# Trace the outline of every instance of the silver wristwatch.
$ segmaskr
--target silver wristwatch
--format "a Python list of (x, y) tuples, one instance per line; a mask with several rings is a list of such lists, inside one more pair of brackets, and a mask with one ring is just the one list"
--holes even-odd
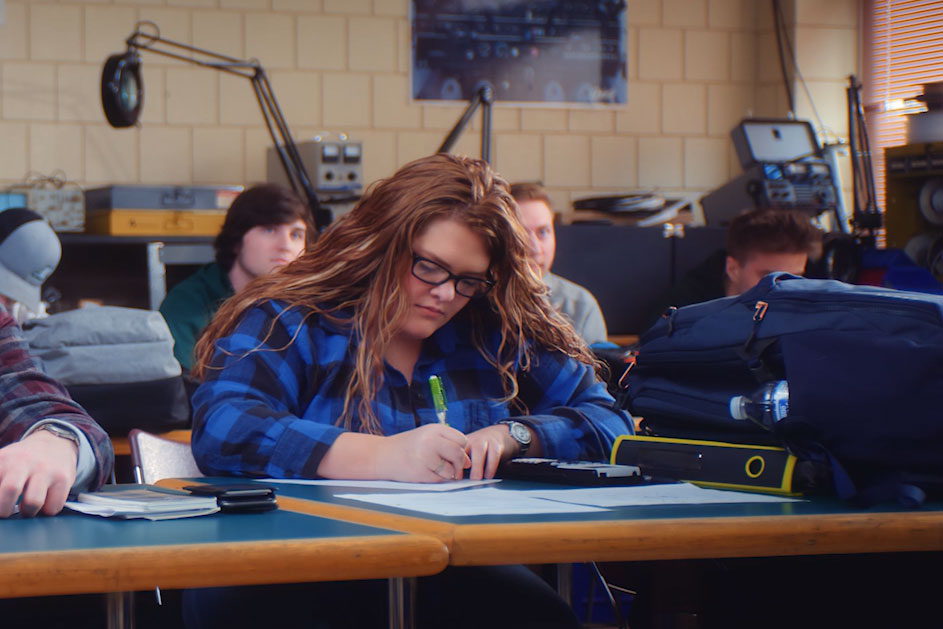
[(51, 423), (47, 423), (40, 426), (36, 431), (46, 431), (50, 432), (58, 437), (69, 440), (77, 446), (75, 447), (79, 447), (79, 438), (74, 432), (57, 424)]
[(511, 420), (503, 420), (497, 423), (508, 425), (510, 435), (520, 446), (518, 456), (524, 456), (532, 443), (532, 435), (530, 429), (523, 423)]

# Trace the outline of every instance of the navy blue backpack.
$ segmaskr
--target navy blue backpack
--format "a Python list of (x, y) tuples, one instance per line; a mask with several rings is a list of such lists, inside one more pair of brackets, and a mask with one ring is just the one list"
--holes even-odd
[[(853, 285), (831, 280), (806, 279), (783, 273), (770, 274), (744, 294), (671, 310), (642, 336), (636, 362), (623, 378), (626, 409), (643, 419), (643, 432), (659, 436), (788, 447), (799, 459), (823, 461), (833, 472), (834, 488), (840, 496), (868, 503), (895, 497), (908, 504), (922, 503), (923, 490), (938, 491), (943, 485), (943, 296)], [(749, 395), (764, 383), (785, 378), (789, 388), (788, 416), (770, 427), (731, 418), (729, 404), (732, 396)]]

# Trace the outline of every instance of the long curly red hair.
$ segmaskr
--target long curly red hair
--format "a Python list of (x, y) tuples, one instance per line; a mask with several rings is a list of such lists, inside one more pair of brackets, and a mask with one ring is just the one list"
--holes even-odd
[[(585, 345), (565, 319), (546, 301), (546, 288), (529, 261), (530, 238), (517, 216), (517, 207), (505, 181), (482, 160), (439, 153), (404, 165), (396, 174), (371, 186), (357, 206), (327, 229), (301, 257), (275, 273), (258, 278), (222, 306), (196, 345), (194, 373), (199, 379), (208, 371), (216, 339), (231, 333), (244, 311), (266, 300), (277, 300), (305, 312), (330, 318), (335, 324), (351, 326), (356, 343), (355, 367), (346, 389), (344, 412), (337, 422), (350, 429), (355, 406), (361, 430), (379, 435), (380, 429), (370, 405), (382, 381), (383, 357), (410, 307), (401, 286), (412, 265), (413, 242), (432, 221), (445, 218), (459, 220), (483, 239), (491, 259), (490, 275), (496, 284), (485, 298), (470, 301), (459, 315), (470, 319), (474, 345), (501, 376), (507, 400), (513, 401), (518, 391), (517, 370), (527, 370), (537, 347), (556, 350), (585, 363), (599, 367)], [(500, 340), (496, 355), (486, 350), (485, 339), (497, 329)]]

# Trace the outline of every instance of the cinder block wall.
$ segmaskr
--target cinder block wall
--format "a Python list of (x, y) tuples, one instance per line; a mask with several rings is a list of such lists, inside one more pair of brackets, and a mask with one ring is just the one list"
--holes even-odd
[[(435, 150), (462, 112), (464, 106), (412, 103), (408, 99), (409, 31), (406, 0), (5, 0), (0, 46), (0, 185), (21, 181), (30, 172), (49, 174), (59, 169), (83, 187), (111, 183), (194, 184), (248, 183), (265, 180), (265, 149), (270, 142), (248, 81), (144, 53), (143, 60), (146, 100), (141, 127), (114, 131), (105, 123), (99, 100), (100, 71), (105, 57), (122, 49), (137, 20), (154, 20), (166, 37), (241, 58), (260, 58), (297, 140), (341, 132), (364, 142), (366, 180), (389, 176), (399, 165)], [(494, 111), (493, 161), (500, 172), (510, 180), (543, 180), (560, 210), (566, 210), (573, 198), (646, 188), (695, 195), (715, 188), (740, 172), (728, 133), (746, 115), (783, 117), (786, 109), (772, 29), (771, 2), (763, 0), (629, 0), (629, 105), (614, 109), (578, 109), (499, 106)], [(844, 78), (858, 67), (858, 0), (791, 0), (784, 2), (800, 65), (825, 125), (844, 136)], [(477, 120), (454, 149), (475, 156), (478, 152)], [(806, 99), (797, 97), (799, 117), (811, 116)]]

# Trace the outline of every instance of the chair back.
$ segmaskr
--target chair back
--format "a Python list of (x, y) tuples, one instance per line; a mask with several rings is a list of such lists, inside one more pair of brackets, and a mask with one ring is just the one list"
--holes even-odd
[(135, 481), (136, 483), (152, 484), (163, 478), (203, 477), (192, 455), (189, 444), (169, 439), (137, 429), (129, 431), (128, 438)]

